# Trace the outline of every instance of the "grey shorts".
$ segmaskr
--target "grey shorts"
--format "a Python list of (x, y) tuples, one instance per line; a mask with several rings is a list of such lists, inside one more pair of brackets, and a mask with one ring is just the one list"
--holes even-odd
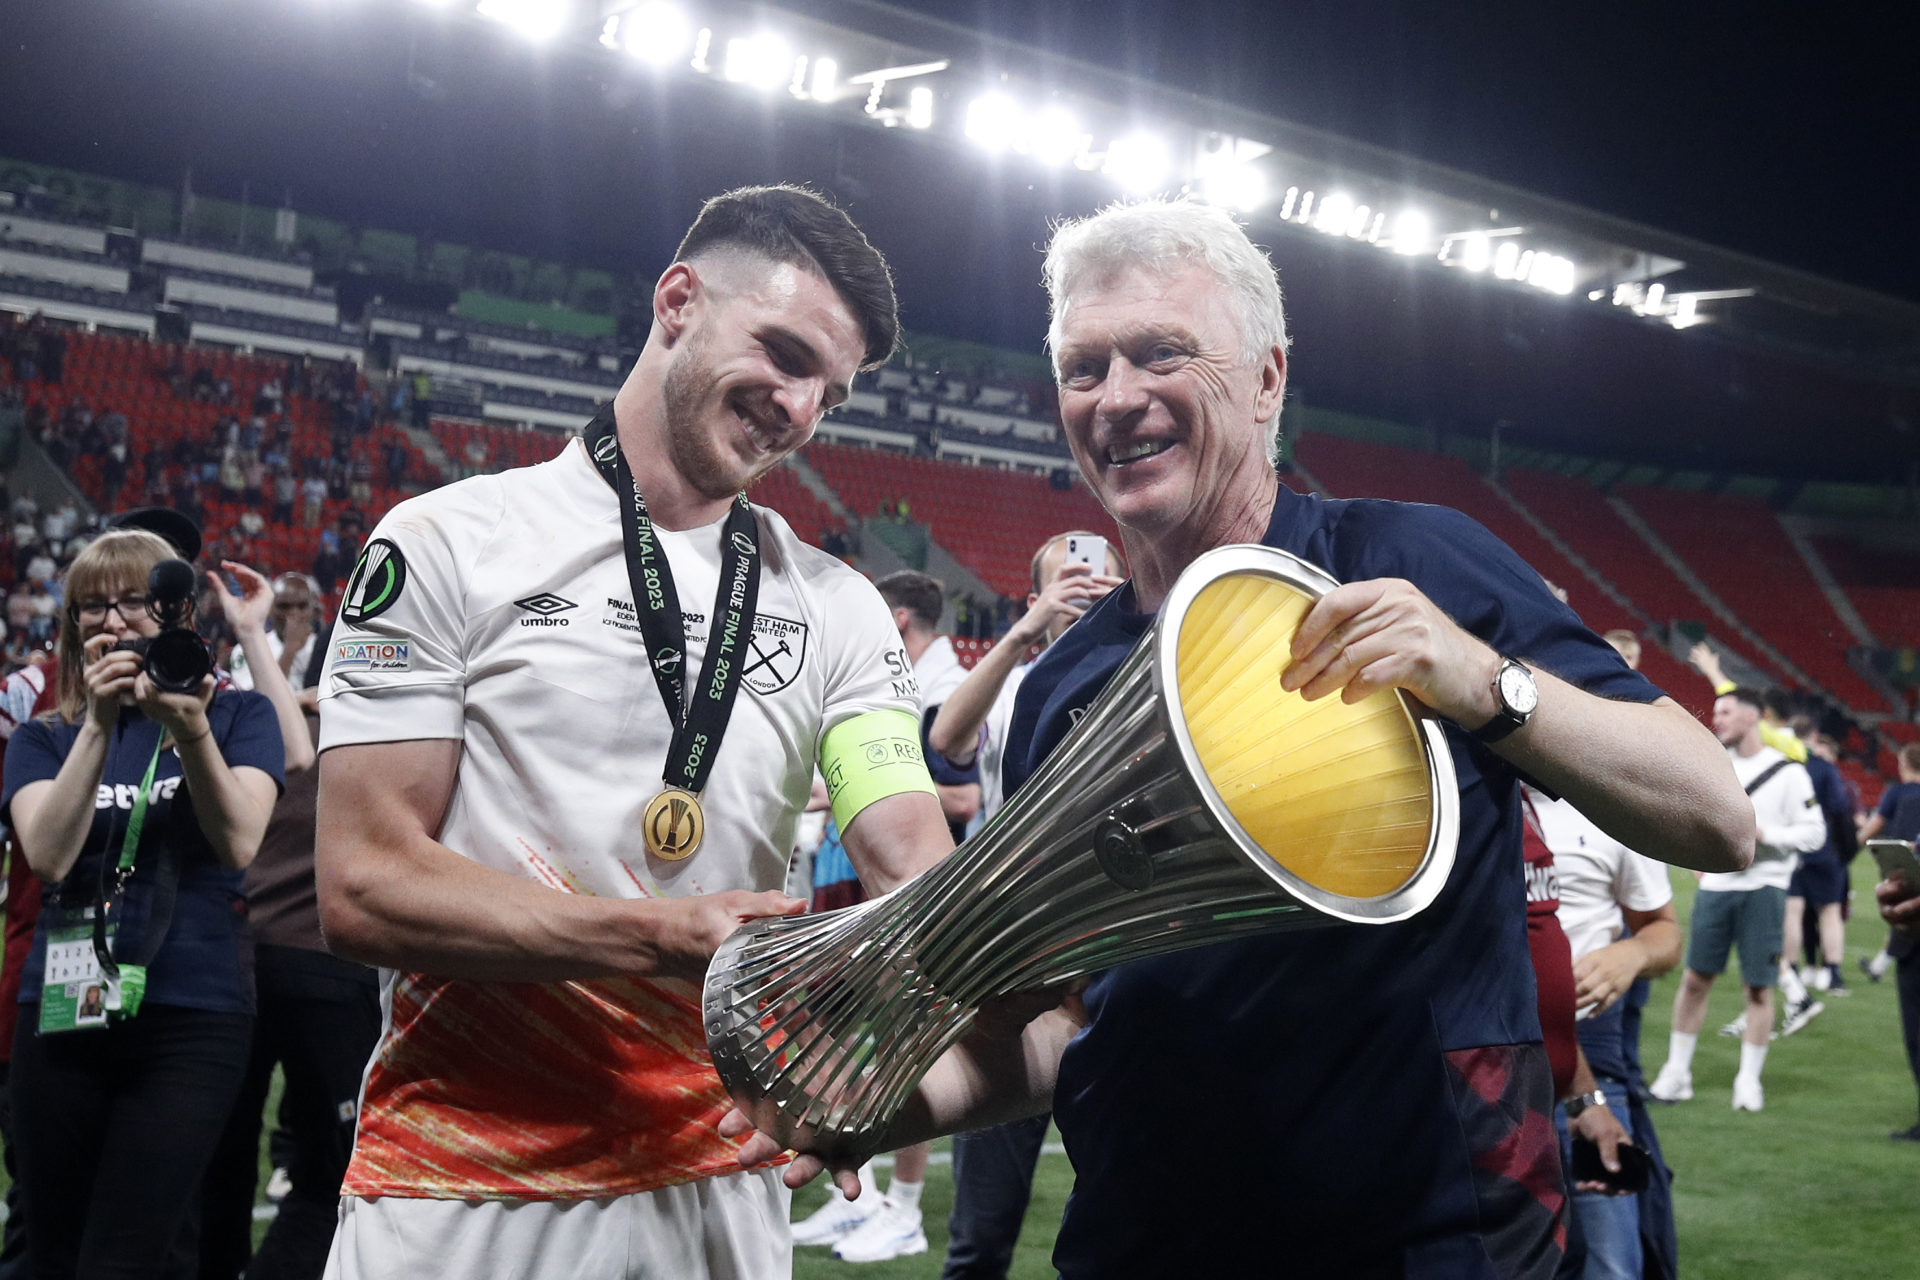
[(1726, 969), (1730, 949), (1737, 946), (1743, 983), (1752, 988), (1771, 988), (1776, 984), (1783, 937), (1786, 889), (1762, 887), (1735, 891), (1700, 891), (1694, 899), (1686, 959), (1686, 968), (1703, 975), (1718, 975)]

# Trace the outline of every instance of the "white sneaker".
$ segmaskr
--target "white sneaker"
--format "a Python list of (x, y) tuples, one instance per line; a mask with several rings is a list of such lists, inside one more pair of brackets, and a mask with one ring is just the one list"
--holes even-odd
[(1815, 966), (1801, 971), (1804, 985), (1810, 990), (1827, 991), (1830, 987), (1832, 978), (1829, 970), (1824, 966)]
[(1764, 1093), (1760, 1080), (1737, 1074), (1733, 1082), (1732, 1101), (1732, 1110), (1739, 1111), (1760, 1112), (1764, 1106)]
[(852, 1234), (863, 1225), (877, 1217), (885, 1206), (877, 1193), (869, 1191), (856, 1201), (848, 1200), (836, 1190), (826, 1204), (809, 1216), (792, 1226), (793, 1243), (797, 1246), (820, 1246), (836, 1244)]
[(929, 1246), (923, 1227), (922, 1213), (919, 1207), (900, 1205), (889, 1197), (882, 1200), (880, 1211), (855, 1231), (841, 1240), (834, 1250), (834, 1257), (840, 1261), (858, 1263), (881, 1261), (927, 1252)]
[(1783, 1036), (1790, 1036), (1806, 1026), (1814, 1017), (1824, 1011), (1825, 1006), (1823, 1002), (1815, 1000), (1809, 994), (1808, 998), (1789, 1006), (1779, 1034)]
[(1746, 1014), (1743, 1010), (1743, 1013), (1730, 1022), (1719, 1028), (1718, 1033), (1721, 1037), (1739, 1038), (1744, 1035), (1746, 1023)]
[(1676, 1103), (1692, 1099), (1693, 1093), (1690, 1071), (1677, 1067), (1672, 1061), (1664, 1064), (1648, 1091), (1657, 1100), (1669, 1103)]

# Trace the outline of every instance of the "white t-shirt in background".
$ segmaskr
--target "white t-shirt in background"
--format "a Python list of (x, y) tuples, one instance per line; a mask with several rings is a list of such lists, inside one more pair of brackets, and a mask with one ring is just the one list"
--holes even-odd
[(1619, 940), (1626, 932), (1622, 906), (1643, 912), (1658, 909), (1674, 899), (1667, 865), (1636, 853), (1601, 830), (1571, 804), (1527, 788), (1545, 842), (1552, 853), (1559, 890), (1558, 918), (1575, 960)]

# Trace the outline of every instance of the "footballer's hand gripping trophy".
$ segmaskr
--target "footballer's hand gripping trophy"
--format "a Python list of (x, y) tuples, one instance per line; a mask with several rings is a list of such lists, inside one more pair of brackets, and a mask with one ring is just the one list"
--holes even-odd
[(1203, 555), (1179, 578), (1155, 621), (1078, 724), (1004, 810), (943, 862), (892, 893), (840, 911), (750, 922), (720, 947), (707, 974), (702, 1011), (711, 1055), (737, 1106), (760, 1127), (820, 1153), (857, 1158), (881, 1147), (886, 1126), (939, 1055), (965, 1034), (983, 1000), (1064, 982), (1136, 959), (1265, 932), (1313, 926), (1377, 924), (1404, 920), (1430, 904), (1447, 880), (1458, 836), (1458, 792), (1444, 732), (1391, 690), (1349, 705), (1335, 695), (1310, 703), (1280, 687), (1291, 640), (1311, 605), (1337, 583), (1320, 569), (1266, 546), (1228, 546)]

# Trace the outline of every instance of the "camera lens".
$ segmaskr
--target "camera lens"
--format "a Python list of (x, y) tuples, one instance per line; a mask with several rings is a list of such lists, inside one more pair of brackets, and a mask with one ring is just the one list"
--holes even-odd
[(190, 629), (169, 629), (145, 641), (146, 672), (157, 688), (168, 693), (185, 693), (197, 691), (203, 679), (213, 669), (212, 657), (204, 641)]

